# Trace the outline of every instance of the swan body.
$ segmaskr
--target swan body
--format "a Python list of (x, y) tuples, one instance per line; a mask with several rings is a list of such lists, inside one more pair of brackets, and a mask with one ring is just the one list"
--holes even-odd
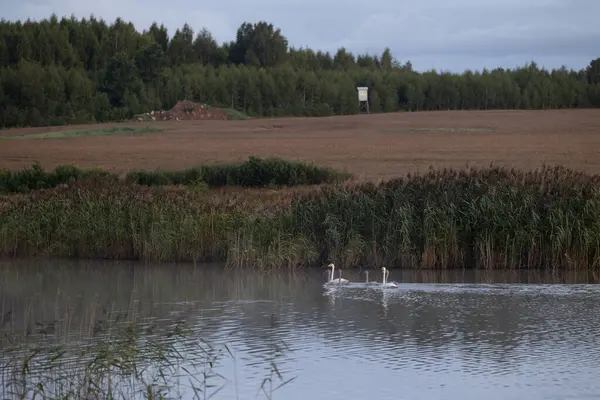
[(380, 286), (383, 288), (398, 288), (398, 285), (394, 282), (387, 282), (387, 278), (389, 274), (389, 271), (384, 267), (381, 268), (382, 274), (382, 282)]
[(334, 279), (334, 271), (335, 267), (333, 263), (330, 263), (327, 267), (327, 268), (331, 268), (331, 270), (327, 284), (347, 284), (350, 282), (346, 279), (341, 278), (341, 270), (339, 270), (339, 273), (340, 277), (336, 279)]

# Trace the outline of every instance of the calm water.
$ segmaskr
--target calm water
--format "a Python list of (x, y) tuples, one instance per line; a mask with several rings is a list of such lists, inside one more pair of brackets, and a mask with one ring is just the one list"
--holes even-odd
[[(195, 344), (200, 336), (215, 348), (227, 344), (232, 354), (224, 352), (213, 369), (224, 377), (215, 379), (215, 384), (224, 386), (214, 399), (236, 399), (266, 398), (258, 390), (275, 363), (284, 380), (295, 379), (272, 394), (275, 399), (490, 399), (600, 399), (600, 312), (600, 286), (592, 275), (552, 277), (534, 273), (437, 272), (391, 271), (389, 279), (403, 283), (398, 290), (365, 289), (324, 289), (325, 270), (268, 273), (226, 270), (213, 266), (140, 265), (132, 263), (64, 262), (42, 260), (0, 263), (0, 310), (4, 319), (0, 333), (14, 342), (45, 345), (80, 340), (82, 331), (99, 338), (103, 333), (102, 322), (108, 314), (127, 311), (126, 319), (146, 324), (148, 338), (161, 339), (160, 332), (182, 323), (194, 332), (179, 348), (186, 358), (182, 366), (198, 365), (204, 356)], [(45, 335), (40, 331), (52, 320), (59, 321), (54, 331)], [(364, 275), (345, 270), (344, 278), (363, 281)], [(184, 381), (181, 397), (193, 398)], [(380, 280), (380, 272), (372, 271), (369, 278)], [(1, 354), (3, 366), (10, 356)], [(273, 386), (281, 382), (274, 374)], [(10, 345), (5, 339), (1, 351)]]

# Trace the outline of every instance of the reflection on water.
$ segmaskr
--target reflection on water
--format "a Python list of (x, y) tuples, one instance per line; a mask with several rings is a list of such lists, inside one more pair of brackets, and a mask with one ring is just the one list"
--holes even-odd
[[(271, 375), (273, 361), (284, 379), (296, 378), (273, 394), (274, 398), (379, 399), (520, 399), (589, 399), (600, 394), (600, 350), (598, 339), (600, 288), (597, 275), (571, 273), (557, 277), (546, 273), (438, 271), (391, 271), (390, 279), (401, 283), (397, 291), (366, 288), (323, 288), (326, 270), (264, 272), (227, 270), (217, 266), (139, 265), (131, 263), (65, 262), (43, 261), (0, 264), (0, 310), (4, 319), (0, 334), (13, 334), (12, 343), (59, 343), (87, 336), (98, 337), (110, 329), (106, 322), (110, 315), (145, 323), (147, 337), (159, 337), (157, 332), (183, 323), (213, 346), (228, 344), (233, 356), (220, 358), (215, 370), (230, 381), (215, 398), (255, 399), (265, 378)], [(189, 340), (184, 343), (185, 363), (192, 364), (203, 355)], [(344, 278), (363, 281), (364, 275), (345, 270)], [(380, 279), (378, 272), (373, 270), (369, 279)], [(3, 350), (11, 345), (3, 338)], [(191, 398), (190, 391), (181, 396)]]

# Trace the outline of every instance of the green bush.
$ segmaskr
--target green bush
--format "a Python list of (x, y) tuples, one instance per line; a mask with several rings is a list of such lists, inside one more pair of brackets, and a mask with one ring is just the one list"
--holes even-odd
[(0, 192), (11, 193), (22, 193), (34, 190), (53, 188), (59, 185), (72, 183), (76, 181), (97, 177), (101, 177), (113, 179), (118, 179), (118, 175), (99, 169), (91, 169), (85, 170), (72, 165), (60, 165), (52, 172), (45, 172), (39, 163), (34, 163), (30, 169), (24, 169), (16, 171), (4, 170), (0, 170)]
[(256, 187), (309, 185), (340, 182), (349, 178), (350, 174), (340, 172), (306, 163), (288, 161), (274, 157), (268, 158), (250, 157), (247, 162), (236, 164), (226, 164), (204, 165), (179, 171), (138, 171), (130, 172), (126, 178), (126, 182), (149, 186), (176, 185), (192, 185), (202, 181), (212, 188), (227, 186)]
[[(256, 187), (310, 185), (339, 182), (347, 179), (352, 175), (304, 163), (287, 161), (277, 158), (262, 159), (257, 157), (250, 157), (248, 161), (238, 164), (223, 164), (207, 165), (176, 171), (134, 171), (127, 174), (124, 182), (150, 186), (181, 185), (191, 186), (204, 185), (213, 188), (228, 186)], [(118, 180), (117, 174), (97, 169), (82, 169), (72, 165), (60, 165), (52, 172), (45, 172), (39, 163), (34, 163), (30, 169), (23, 169), (18, 171), (0, 170), (0, 192), (7, 193), (22, 193), (35, 190), (52, 188), (62, 184), (67, 184), (96, 177)]]

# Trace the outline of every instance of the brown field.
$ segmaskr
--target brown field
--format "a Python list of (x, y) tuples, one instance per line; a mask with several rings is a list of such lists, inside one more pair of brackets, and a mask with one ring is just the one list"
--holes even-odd
[[(429, 166), (440, 167), (486, 166), (491, 163), (529, 169), (546, 164), (556, 164), (600, 174), (600, 110), (550, 110), (546, 111), (448, 111), (349, 116), (321, 118), (285, 118), (242, 121), (183, 121), (153, 122), (146, 125), (169, 128), (164, 132), (132, 136), (101, 136), (37, 140), (0, 140), (0, 168), (16, 169), (26, 167), (38, 160), (48, 170), (60, 164), (73, 163), (82, 167), (100, 167), (121, 172), (133, 169), (175, 169), (210, 162), (245, 160), (249, 155), (274, 156), (303, 160), (348, 171), (366, 179), (388, 178), (409, 172), (426, 170)], [(11, 136), (60, 130), (87, 129), (115, 126), (119, 124), (0, 130), (0, 136)], [(142, 123), (129, 123), (138, 126)]]

